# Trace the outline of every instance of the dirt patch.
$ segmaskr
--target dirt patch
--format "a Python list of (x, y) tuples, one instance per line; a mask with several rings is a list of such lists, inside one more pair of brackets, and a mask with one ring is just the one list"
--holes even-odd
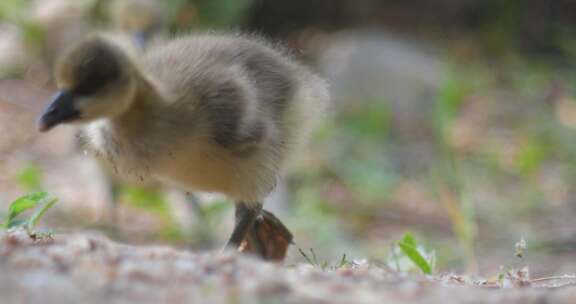
[(576, 287), (553, 288), (533, 287), (502, 289), (479, 287), (457, 275), (446, 275), (431, 277), (407, 277), (367, 263), (356, 263), (334, 270), (323, 271), (308, 265), (289, 266), (266, 263), (249, 257), (226, 253), (221, 254), (213, 252), (195, 253), (166, 247), (122, 245), (98, 235), (88, 234), (57, 235), (52, 238), (32, 239), (23, 231), (12, 231), (8, 233), (0, 233), (0, 293), (3, 303), (277, 303), (553, 303), (573, 303), (576, 298)]

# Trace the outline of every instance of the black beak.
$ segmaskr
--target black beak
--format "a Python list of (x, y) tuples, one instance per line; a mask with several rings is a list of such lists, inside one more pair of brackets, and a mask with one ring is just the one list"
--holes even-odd
[(52, 100), (42, 116), (40, 118), (38, 122), (38, 130), (42, 132), (48, 131), (57, 125), (80, 117), (80, 112), (74, 108), (74, 95), (67, 91), (59, 91), (52, 99)]

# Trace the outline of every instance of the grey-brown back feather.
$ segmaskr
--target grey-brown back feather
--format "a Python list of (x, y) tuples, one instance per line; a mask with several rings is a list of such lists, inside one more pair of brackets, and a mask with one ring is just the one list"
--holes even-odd
[(264, 44), (238, 36), (223, 36), (201, 35), (178, 39), (165, 46), (153, 49), (146, 55), (146, 68), (163, 84), (167, 86), (165, 90), (169, 92), (179, 92), (179, 96), (173, 96), (172, 102), (186, 104), (204, 112), (208, 123), (210, 124), (214, 141), (226, 148), (260, 143), (265, 140), (275, 140), (268, 137), (280, 131), (277, 125), (294, 93), (297, 69), (277, 51)]

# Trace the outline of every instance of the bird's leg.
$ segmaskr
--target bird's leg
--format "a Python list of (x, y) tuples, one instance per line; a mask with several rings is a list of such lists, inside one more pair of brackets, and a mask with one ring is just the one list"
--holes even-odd
[(186, 195), (186, 199), (188, 203), (192, 209), (198, 221), (204, 222), (207, 220), (205, 212), (201, 205), (200, 201), (197, 196), (191, 193), (186, 192), (185, 195)]
[(236, 203), (235, 218), (235, 226), (233, 231), (225, 247), (227, 249), (239, 250), (256, 220), (262, 209), (262, 204), (248, 205), (242, 202)]
[(110, 177), (105, 177), (105, 185), (107, 193), (108, 199), (107, 213), (108, 211), (107, 218), (106, 218), (112, 227), (113, 230), (116, 230), (118, 225), (119, 203), (118, 201), (120, 196), (120, 186), (114, 181)]
[(200, 241), (201, 246), (206, 247), (210, 247), (214, 241), (214, 237), (209, 226), (208, 217), (204, 209), (201, 205), (199, 198), (195, 195), (191, 193), (186, 193), (186, 199), (194, 214), (195, 218), (194, 233)]

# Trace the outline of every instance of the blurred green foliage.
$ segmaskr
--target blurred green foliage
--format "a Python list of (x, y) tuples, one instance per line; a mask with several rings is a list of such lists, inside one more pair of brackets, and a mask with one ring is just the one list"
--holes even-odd
[(220, 29), (233, 28), (243, 21), (242, 20), (253, 1), (251, 0), (199, 0), (195, 1), (185, 0), (166, 0), (164, 3), (171, 30), (174, 32), (186, 31), (192, 28), (197, 29)]
[(24, 42), (28, 44), (33, 48), (39, 47), (43, 42), (45, 38), (44, 30), (41, 26), (30, 20), (27, 14), (29, 12), (31, 1), (21, 0), (4, 0), (0, 2), (0, 22), (8, 22), (17, 25), (23, 33)]
[(451, 70), (448, 79), (440, 89), (435, 103), (434, 114), (434, 120), (437, 134), (440, 143), (445, 144), (446, 139), (445, 136), (449, 129), (453, 128), (453, 123), (458, 114), (465, 97), (470, 91), (468, 84), (460, 75), (456, 75), (457, 71)]
[(163, 223), (162, 230), (158, 232), (163, 239), (174, 241), (179, 241), (183, 239), (184, 235), (180, 228), (174, 220), (169, 207), (168, 203), (159, 189), (141, 187), (129, 185), (124, 185), (121, 190), (119, 201), (125, 201), (137, 208), (156, 215), (162, 219)]
[(14, 22), (23, 17), (25, 11), (29, 4), (29, 1), (17, 0), (5, 0), (0, 3), (0, 20), (5, 21), (10, 21)]
[(196, 2), (199, 13), (199, 23), (205, 27), (232, 27), (240, 23), (247, 10), (254, 0), (200, 0)]
[(33, 163), (29, 163), (29, 164), (21, 169), (18, 173), (16, 177), (17, 182), (24, 188), (27, 192), (38, 191), (42, 189), (42, 176), (41, 171), (39, 167)]

